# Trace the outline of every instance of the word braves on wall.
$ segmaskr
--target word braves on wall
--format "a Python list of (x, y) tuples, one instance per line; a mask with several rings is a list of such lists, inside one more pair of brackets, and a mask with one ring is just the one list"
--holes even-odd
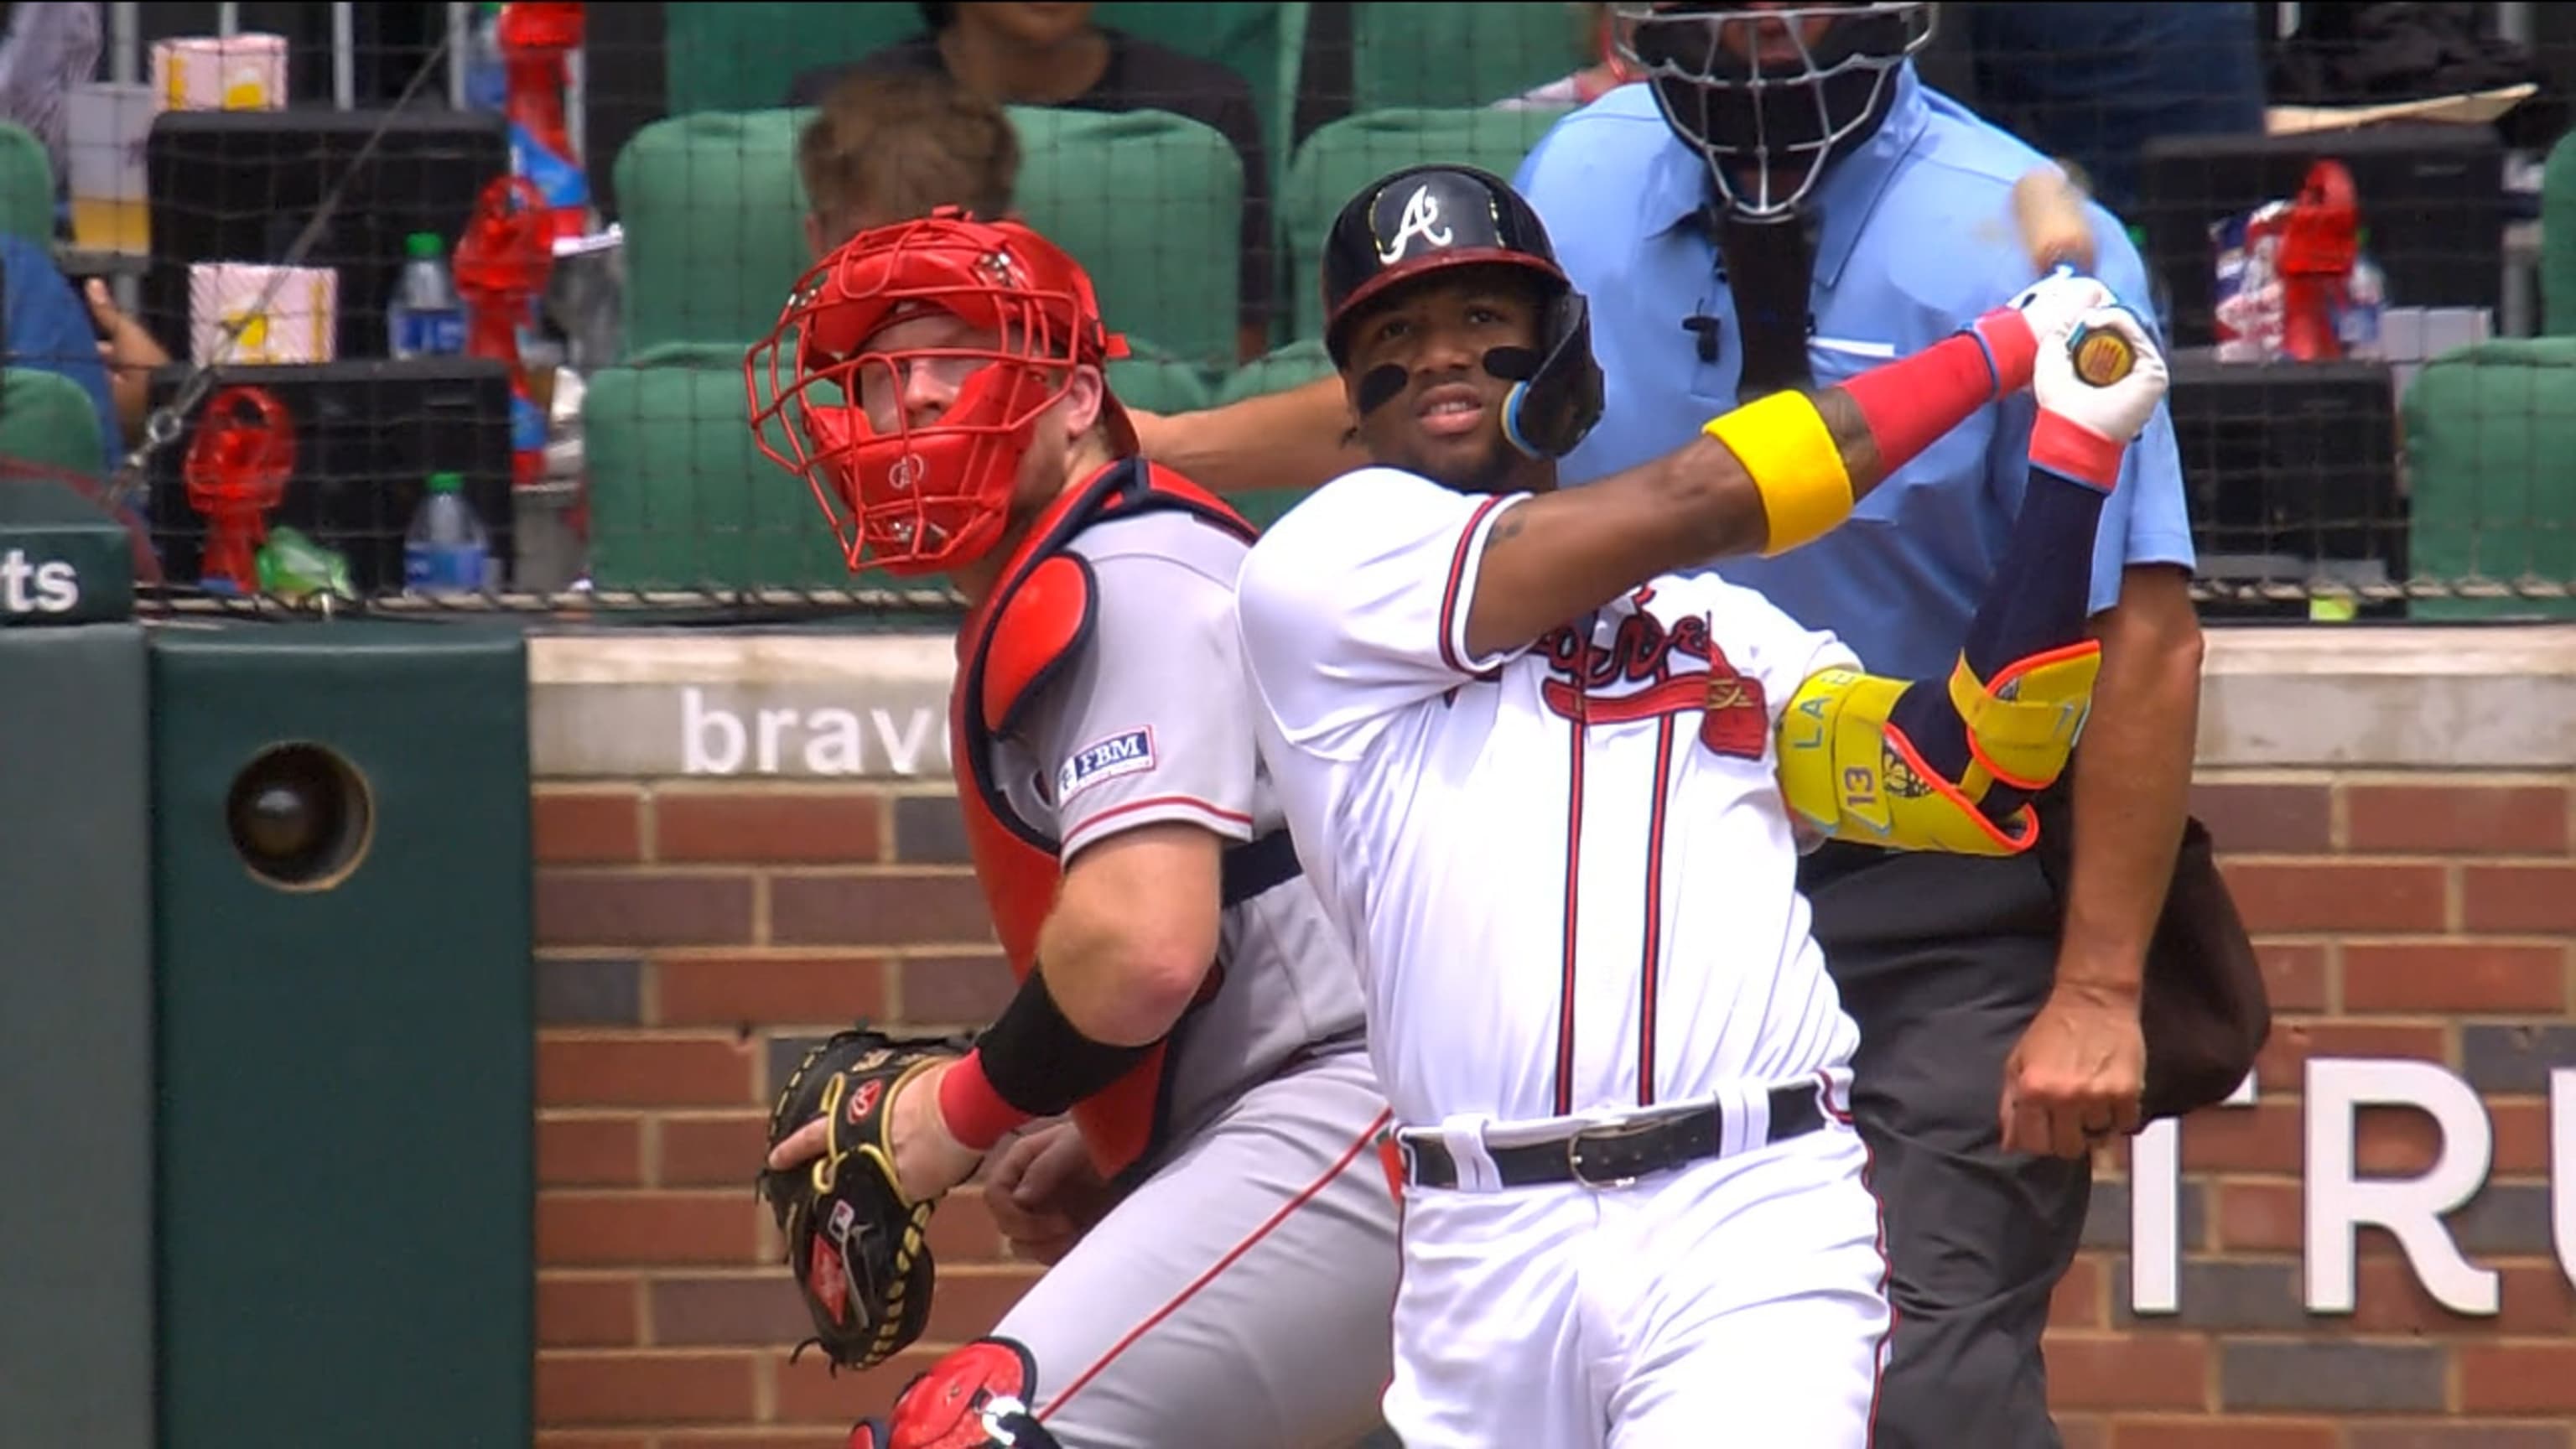
[[(2487, 1183), (2493, 1161), (2494, 1125), (2476, 1089), (2442, 1065), (2418, 1060), (2310, 1058), (2304, 1066), (2304, 1304), (2312, 1314), (2341, 1314), (2355, 1309), (2357, 1237), (2364, 1226), (2388, 1232), (2426, 1292), (2457, 1315), (2486, 1318), (2500, 1311), (2500, 1275), (2469, 1260), (2443, 1217), (2467, 1204)], [(2189, 1128), (2168, 1119), (2140, 1133), (2131, 1146), (2131, 1300), (2138, 1315), (2168, 1315), (2180, 1312), (2180, 1132)], [(2355, 1160), (2357, 1114), (2365, 1107), (2411, 1108), (2428, 1116), (2437, 1127), (2440, 1149), (2430, 1168), (2415, 1177), (2358, 1176)], [(2551, 1237), (2560, 1270), (2576, 1286), (2576, 1068), (2561, 1068), (2549, 1075)], [(2249, 1106), (2257, 1096), (2250, 1077), (2222, 1108)]]

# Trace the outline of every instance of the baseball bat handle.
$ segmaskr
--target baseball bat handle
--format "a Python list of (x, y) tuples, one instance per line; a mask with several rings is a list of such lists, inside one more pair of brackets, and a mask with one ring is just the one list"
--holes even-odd
[(2078, 324), (2067, 342), (2072, 367), (2079, 379), (2095, 387), (2110, 387), (2128, 376), (2135, 364), (2135, 352), (2128, 340), (2112, 330), (2094, 330)]

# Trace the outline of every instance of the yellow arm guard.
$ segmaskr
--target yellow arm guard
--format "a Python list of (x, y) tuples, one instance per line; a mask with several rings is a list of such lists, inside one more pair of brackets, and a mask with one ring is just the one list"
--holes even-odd
[(1966, 723), (1973, 762), (1958, 782), (1940, 778), (1890, 720), (1899, 699), (1914, 684), (1839, 668), (1823, 670), (1804, 681), (1782, 714), (1778, 737), (1779, 779), (1789, 808), (1823, 836), (1892, 848), (1991, 856), (2019, 855), (2038, 841), (2038, 820), (2025, 803), (1997, 822), (1979, 804), (1998, 782), (2028, 792), (2055, 782), (2081, 731), (2099, 658), (2098, 645), (2089, 641), (2018, 662), (2000, 673), (1992, 688), (1980, 683), (1962, 660), (1949, 681), (1949, 701)]
[(1996, 782), (2032, 793), (2046, 788), (2061, 775), (2087, 719), (2101, 655), (2098, 641), (2089, 640), (2026, 657), (2003, 668), (1992, 683), (1979, 681), (1963, 656), (1955, 666), (1948, 683), (1950, 701), (1965, 723), (1967, 739), (1974, 761), (1959, 784), (1971, 800), (1982, 800)]

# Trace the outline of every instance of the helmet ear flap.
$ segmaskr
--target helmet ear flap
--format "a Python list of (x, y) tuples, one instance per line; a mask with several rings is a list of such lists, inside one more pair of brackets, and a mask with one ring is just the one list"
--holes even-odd
[(1591, 346), (1587, 298), (1570, 286), (1553, 297), (1542, 314), (1538, 349), (1498, 348), (1487, 352), (1483, 364), (1489, 373), (1518, 383), (1508, 396), (1504, 411), (1505, 436), (1523, 453), (1537, 459), (1559, 459), (1576, 448), (1597, 424), (1603, 411), (1604, 380)]

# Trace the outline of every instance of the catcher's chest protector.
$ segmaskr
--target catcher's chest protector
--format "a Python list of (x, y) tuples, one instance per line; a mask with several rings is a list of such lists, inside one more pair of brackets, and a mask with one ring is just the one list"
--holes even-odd
[[(1051, 504), (1002, 570), (996, 589), (969, 616), (959, 635), (959, 661), (950, 704), (950, 756), (971, 856), (1014, 978), (1025, 980), (1036, 959), (1038, 933), (1057, 895), (1061, 872), (1059, 841), (1051, 829), (1018, 814), (993, 775), (992, 743), (1019, 730), (1043, 689), (1089, 645), (1094, 614), (1092, 571), (1067, 545), (1093, 523), (1156, 509), (1179, 509), (1251, 541), (1257, 530), (1214, 496), (1143, 460), (1124, 460)], [(1114, 1085), (1075, 1107), (1071, 1113), (1102, 1176), (1115, 1177), (1153, 1145), (1166, 1048), (1158, 1044)]]

